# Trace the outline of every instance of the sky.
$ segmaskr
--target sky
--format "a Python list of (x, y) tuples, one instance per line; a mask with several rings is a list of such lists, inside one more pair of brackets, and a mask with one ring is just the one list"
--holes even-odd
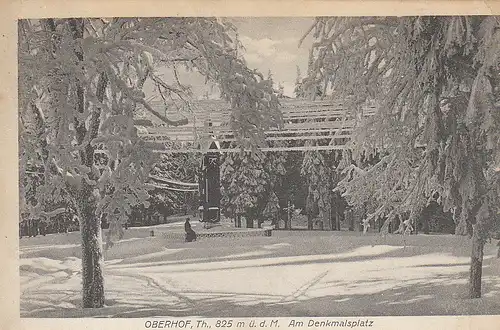
[[(270, 69), (276, 86), (280, 83), (284, 88), (284, 94), (290, 97), (295, 97), (293, 92), (297, 75), (297, 65), (303, 75), (307, 70), (308, 54), (312, 41), (311, 37), (306, 38), (300, 48), (298, 47), (299, 41), (313, 23), (313, 18), (287, 17), (253, 17), (249, 18), (228, 18), (237, 28), (240, 40), (244, 47), (243, 55), (249, 68), (258, 70), (266, 77)], [(210, 98), (214, 99), (219, 97), (218, 91), (205, 84), (205, 79), (198, 74), (188, 73), (182, 73), (180, 78), (183, 83), (191, 86), (195, 98), (203, 98), (207, 92)], [(154, 87), (150, 84), (145, 86), (146, 94), (153, 96)], [(164, 76), (170, 76), (169, 73), (164, 72)]]
[(285, 95), (293, 97), (293, 92), (297, 75), (297, 65), (303, 74), (307, 71), (308, 54), (312, 42), (310, 37), (306, 39), (299, 49), (298, 45), (300, 38), (305, 34), (313, 23), (313, 18), (279, 17), (281, 18), (238, 18), (233, 20), (240, 34), (240, 40), (245, 48), (244, 57), (249, 67), (253, 69), (257, 69), (265, 75), (271, 70), (275, 82), (284, 85)]

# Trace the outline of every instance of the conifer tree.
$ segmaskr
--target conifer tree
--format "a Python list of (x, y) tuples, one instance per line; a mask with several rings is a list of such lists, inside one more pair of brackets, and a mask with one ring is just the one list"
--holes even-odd
[(153, 190), (149, 193), (151, 197), (148, 201), (153, 206), (158, 209), (165, 209), (167, 206), (170, 212), (181, 211), (187, 212), (195, 206), (198, 193), (182, 191), (182, 189), (174, 190), (162, 189), (161, 186), (164, 182), (162, 179), (170, 180), (171, 182), (190, 183), (198, 183), (198, 173), (201, 162), (201, 155), (194, 153), (179, 154), (170, 155), (162, 155), (151, 171), (150, 175), (152, 186), (156, 183), (161, 184), (156, 186), (157, 188)]
[(269, 176), (264, 167), (265, 160), (265, 156), (262, 152), (242, 151), (243, 152), (228, 154), (225, 156), (221, 166), (221, 192), (222, 196), (221, 205), (227, 216), (236, 220), (238, 224), (241, 217), (245, 217), (247, 222), (246, 226), (253, 229), (254, 223), (265, 207), (265, 201), (262, 197), (266, 191), (266, 187), (269, 180)]
[[(500, 162), (499, 72), (500, 36), (498, 17), (404, 17), (318, 18), (314, 24), (313, 35), (316, 40), (312, 50), (310, 71), (304, 84), (313, 87), (322, 84), (332, 91), (333, 97), (342, 99), (354, 117), (361, 118), (361, 106), (375, 100), (379, 107), (376, 115), (364, 122), (362, 128), (356, 131), (350, 145), (353, 149), (343, 157), (346, 176), (341, 188), (350, 203), (360, 205), (368, 201), (377, 205), (365, 220), (386, 216), (385, 225), (399, 216), (409, 215), (403, 222), (403, 227), (410, 228), (426, 205), (437, 196), (446, 211), (453, 211), (459, 228), (470, 229), (472, 237), (471, 265), (469, 283), (469, 297), (474, 298), (481, 296), (481, 274), (484, 245), (493, 230), (499, 226)], [(379, 162), (363, 167), (359, 166), (361, 159), (380, 154)]]
[[(243, 215), (250, 223), (251, 227), (254, 220), (258, 220), (258, 227), (266, 219), (276, 217), (276, 213), (279, 209), (279, 199), (276, 192), (281, 188), (282, 183), (281, 181), (286, 171), (284, 166), (286, 159), (284, 152), (265, 152), (255, 151), (244, 151), (237, 153), (231, 153), (224, 155), (221, 166), (222, 208), (228, 217), (236, 219), (236, 225), (239, 225), (239, 220)], [(283, 145), (276, 142), (276, 146)]]
[[(279, 226), (280, 201), (278, 195), (279, 191), (283, 189), (283, 185), (288, 186), (283, 181), (286, 171), (285, 165), (287, 161), (285, 152), (281, 151), (274, 151), (265, 153), (266, 158), (265, 161), (265, 169), (269, 177), (266, 192), (264, 196), (265, 200), (267, 200), (265, 208), (263, 212), (263, 218), (267, 219), (271, 218), (275, 225)], [(277, 147), (283, 146), (286, 144), (279, 141), (275, 141), (274, 146)]]
[(295, 83), (294, 93), (296, 98), (303, 98), (306, 96), (304, 90), (303, 91), (302, 81), (303, 77), (302, 77), (300, 68), (299, 69), (299, 66), (296, 67), (297, 75)]
[[(331, 229), (331, 225), (329, 217), (331, 195), (330, 197), (331, 188), (329, 184), (331, 174), (323, 156), (319, 150), (305, 152), (301, 169), (301, 173), (308, 185), (308, 193), (306, 203), (306, 210), (308, 217), (308, 229), (313, 230), (313, 219), (317, 217), (326, 225), (327, 229)], [(313, 145), (310, 143), (306, 143), (306, 145)]]

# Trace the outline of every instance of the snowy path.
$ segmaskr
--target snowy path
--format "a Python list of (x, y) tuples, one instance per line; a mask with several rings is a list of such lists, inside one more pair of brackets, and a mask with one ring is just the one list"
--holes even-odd
[(488, 246), (485, 257), (483, 298), (475, 301), (462, 299), (466, 288), (468, 268), (467, 246), (459, 238), (423, 236), (409, 239), (407, 248), (400, 245), (397, 237), (381, 242), (369, 237), (317, 236), (306, 237), (296, 234), (279, 233), (271, 238), (225, 239), (201, 241), (194, 244), (167, 243), (159, 238), (126, 239), (106, 253), (108, 258), (105, 268), (106, 307), (97, 311), (81, 310), (79, 306), (81, 284), (78, 254), (70, 244), (64, 248), (54, 249), (52, 245), (22, 248), (21, 269), (22, 288), (21, 311), (23, 316), (53, 317), (105, 316), (110, 317), (140, 317), (160, 315), (183, 316), (270, 316), (405, 315), (498, 313), (500, 309), (500, 260), (493, 257), (495, 252), (494, 245)]

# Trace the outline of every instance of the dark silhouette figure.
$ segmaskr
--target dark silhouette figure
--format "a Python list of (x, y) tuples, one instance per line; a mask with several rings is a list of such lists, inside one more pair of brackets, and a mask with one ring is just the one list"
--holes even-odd
[(189, 221), (190, 219), (191, 218), (186, 218), (186, 220), (184, 226), (186, 234), (185, 241), (188, 242), (196, 241), (196, 234), (192, 229)]

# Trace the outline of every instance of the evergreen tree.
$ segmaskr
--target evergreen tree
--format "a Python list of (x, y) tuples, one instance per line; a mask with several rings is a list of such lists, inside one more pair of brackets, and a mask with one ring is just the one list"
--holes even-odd
[(273, 191), (272, 190), (268, 196), (266, 205), (262, 213), (262, 220), (271, 220), (272, 222), (275, 226), (275, 228), (279, 229), (279, 218), (280, 206), (279, 199), (275, 192)]
[[(437, 193), (445, 212), (451, 210), (454, 214), (459, 228), (471, 229), (472, 243), (469, 297), (473, 298), (481, 296), (481, 273), (484, 244), (493, 230), (499, 226), (500, 164), (499, 70), (500, 32), (497, 17), (455, 17), (407, 17), (317, 18), (313, 34), (316, 39), (311, 55), (311, 69), (306, 80), (309, 87), (316, 87), (319, 81), (329, 88), (335, 97), (343, 99), (346, 107), (353, 110), (353, 116), (360, 114), (361, 106), (375, 99), (378, 105), (378, 113), (366, 122), (362, 129), (356, 131), (350, 145), (353, 149), (352, 154), (346, 153), (344, 166), (347, 176), (341, 186), (350, 203), (360, 205), (370, 200), (376, 207), (366, 220), (386, 216), (385, 226), (395, 218), (408, 214), (402, 225), (407, 229), (414, 225), (416, 218)], [(360, 168), (360, 160), (377, 154), (382, 155), (377, 163)]]
[(284, 87), (281, 82), (280, 84), (279, 82), (278, 86), (277, 95), (278, 98), (283, 98), (285, 97), (284, 92)]
[[(308, 187), (308, 193), (306, 203), (306, 210), (308, 217), (308, 229), (313, 230), (313, 219), (317, 217), (327, 226), (327, 229), (332, 229), (329, 215), (330, 209), (330, 193), (331, 189), (329, 184), (331, 175), (328, 167), (323, 156), (319, 150), (305, 152), (301, 169), (301, 175), (304, 177)], [(306, 145), (313, 145), (310, 143), (306, 143)]]
[[(274, 151), (265, 153), (265, 170), (269, 178), (268, 180), (266, 192), (264, 198), (267, 200), (266, 207), (263, 212), (264, 219), (271, 219), (276, 227), (279, 227), (280, 201), (278, 195), (281, 189), (285, 188), (289, 185), (287, 183), (284, 188), (283, 180), (286, 170), (285, 165), (287, 161), (285, 152), (279, 151)], [(273, 146), (278, 147), (286, 145), (277, 141), (276, 141)]]
[(267, 73), (267, 75), (266, 79), (273, 84), (271, 85), (274, 86), (273, 75), (271, 70), (269, 69)]
[(304, 90), (303, 91), (302, 78), (301, 71), (299, 67), (299, 66), (296, 67), (297, 75), (295, 83), (294, 93), (296, 98), (302, 98), (306, 97), (306, 94)]
[(222, 198), (221, 202), (225, 215), (236, 220), (236, 225), (239, 226), (239, 220), (243, 215), (247, 220), (252, 228), (254, 219), (258, 221), (258, 227), (266, 219), (270, 218), (274, 220), (277, 216), (276, 212), (280, 209), (277, 191), (282, 187), (282, 178), (286, 171), (284, 166), (286, 159), (284, 152), (270, 152), (264, 153), (257, 151), (243, 151), (239, 153), (226, 154), (222, 160), (221, 173)]
[(162, 155), (151, 171), (151, 181), (152, 185), (158, 183), (157, 188), (149, 192), (150, 196), (149, 201), (152, 207), (158, 210), (165, 215), (168, 213), (182, 212), (186, 213), (193, 210), (193, 208), (198, 206), (198, 193), (182, 191), (182, 184), (180, 187), (172, 186), (177, 190), (171, 190), (159, 188), (164, 183), (163, 179), (169, 182), (191, 183), (196, 184), (198, 181), (198, 174), (201, 161), (201, 155), (194, 153), (179, 154), (171, 155)]
[[(286, 170), (282, 180), (285, 184), (281, 185), (281, 187), (277, 187), (277, 192), (280, 203), (281, 211), (281, 219), (287, 219), (287, 213), (284, 209), (288, 207), (288, 201), (291, 205), (295, 205), (295, 209), (306, 209), (306, 203), (308, 191), (308, 187), (304, 176), (301, 175), (301, 169), (304, 156), (304, 152), (294, 151), (290, 151), (285, 154)], [(298, 145), (298, 141), (289, 141), (286, 145), (291, 146)], [(289, 229), (288, 227), (289, 223), (285, 221), (285, 229)]]
[(266, 205), (265, 200), (263, 196), (266, 191), (266, 187), (269, 180), (269, 176), (264, 167), (265, 161), (265, 156), (262, 152), (242, 151), (238, 153), (227, 154), (224, 158), (221, 167), (221, 192), (222, 196), (221, 205), (225, 215), (236, 220), (236, 225), (239, 225), (241, 217), (244, 216), (247, 222), (247, 227), (252, 228), (255, 221), (262, 212)]

